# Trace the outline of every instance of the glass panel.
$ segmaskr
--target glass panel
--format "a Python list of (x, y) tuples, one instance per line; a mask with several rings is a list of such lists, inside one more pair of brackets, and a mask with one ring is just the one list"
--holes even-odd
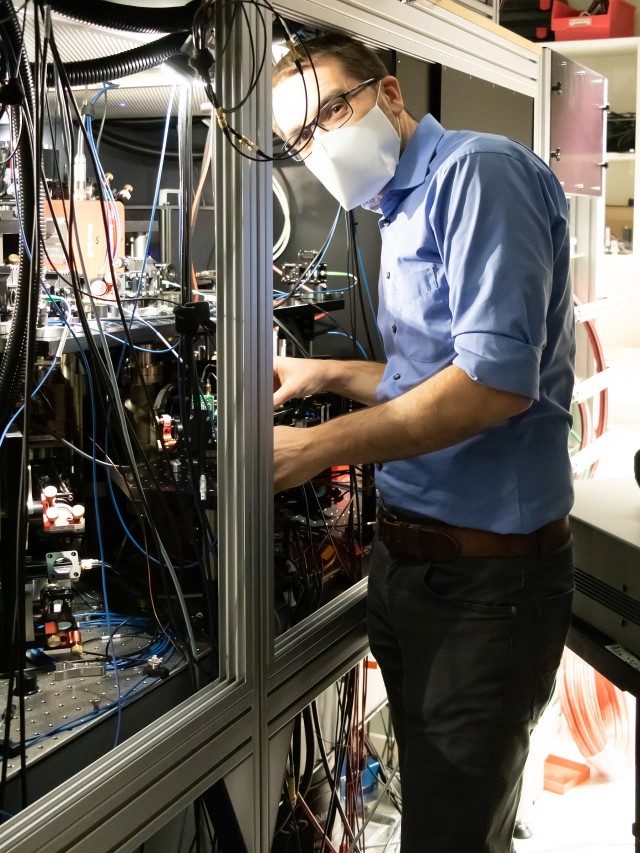
[(589, 74), (599, 75), (605, 79), (607, 88), (607, 97), (603, 100), (610, 105), (606, 114), (606, 152), (603, 159), (608, 164), (603, 177), (604, 195), (604, 213), (601, 218), (596, 248), (599, 255), (628, 255), (633, 253), (635, 187), (638, 179), (635, 162), (636, 154), (636, 119), (638, 92), (637, 85), (637, 43), (631, 39), (615, 39), (615, 45), (607, 39), (586, 41), (564, 42), (556, 48), (562, 55), (555, 62), (567, 62), (563, 57), (568, 56), (589, 69)]
[[(356, 362), (385, 361), (376, 321), (380, 242), (378, 213), (359, 207), (347, 214), (302, 163), (281, 158), (274, 166), (274, 346), (276, 355), (306, 359), (346, 359)], [(276, 497), (274, 598), (276, 635), (281, 634), (334, 600), (365, 575), (375, 516), (375, 465), (359, 469), (336, 467), (324, 471), (307, 484), (281, 493)], [(505, 134), (531, 146), (533, 135), (533, 99), (449, 68), (384, 49), (379, 53), (389, 72), (399, 78), (410, 114), (419, 119), (428, 111), (449, 129), (464, 128)], [(275, 411), (275, 425), (308, 428), (359, 408), (359, 404), (325, 392), (287, 401)], [(282, 54), (276, 32), (277, 54)]]
[[(56, 89), (36, 92), (42, 131), (31, 128), (23, 111), (13, 110), (10, 124), (2, 124), (3, 188), (0, 345), (4, 351), (0, 462), (0, 533), (2, 550), (0, 688), (5, 750), (0, 809), (11, 814), (41, 795), (216, 678), (219, 674), (216, 548), (217, 481), (215, 284), (209, 128), (202, 122), (200, 90), (193, 95), (198, 115), (192, 118), (181, 84), (167, 85), (166, 70), (141, 81), (93, 85), (73, 93), (62, 76)], [(91, 40), (90, 27), (54, 21), (51, 36), (65, 62), (76, 58), (80, 39)], [(43, 202), (43, 217), (35, 218), (34, 178), (29, 159), (33, 150), (42, 152), (43, 173), (34, 176)], [(44, 49), (30, 18), (26, 37), (31, 60)], [(131, 47), (131, 35), (110, 34), (113, 51)], [(192, 301), (198, 289), (197, 307), (183, 310), (179, 328), (174, 321), (175, 306)], [(30, 258), (42, 258), (42, 276), (32, 272)]]

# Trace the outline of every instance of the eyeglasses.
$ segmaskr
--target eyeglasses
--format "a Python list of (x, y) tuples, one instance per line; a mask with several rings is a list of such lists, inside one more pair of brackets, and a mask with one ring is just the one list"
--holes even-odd
[(353, 114), (353, 110), (350, 100), (367, 87), (379, 81), (382, 78), (371, 78), (334, 97), (321, 108), (314, 120), (291, 135), (283, 144), (284, 151), (297, 161), (302, 161), (311, 153), (315, 129), (319, 128), (326, 132), (340, 128), (349, 121)]

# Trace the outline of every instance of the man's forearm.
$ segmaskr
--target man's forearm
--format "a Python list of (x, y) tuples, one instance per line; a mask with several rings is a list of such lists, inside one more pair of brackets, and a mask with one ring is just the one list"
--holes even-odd
[(371, 409), (362, 410), (328, 422), (309, 431), (320, 462), (331, 464), (363, 464), (409, 458), (453, 445), (525, 411), (532, 403), (527, 398), (489, 388), (471, 380), (465, 372), (455, 367), (450, 367), (411, 391), (395, 399)]
[(377, 406), (376, 390), (382, 378), (384, 370), (384, 364), (366, 361), (344, 361), (332, 360), (326, 362), (326, 384), (324, 390), (332, 392), (361, 403), (367, 406)]

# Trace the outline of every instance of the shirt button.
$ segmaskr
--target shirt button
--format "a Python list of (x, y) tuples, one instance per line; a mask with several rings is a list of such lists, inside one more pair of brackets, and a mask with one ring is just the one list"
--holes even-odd
[(387, 272), (386, 274), (386, 278), (389, 279), (390, 279), (391, 275), (390, 272)]
[(399, 380), (401, 378), (401, 374), (400, 373), (396, 373), (393, 375), (393, 379), (395, 380)]
[(393, 324), (391, 328), (393, 334), (397, 333), (397, 328), (396, 324)]
[(385, 227), (389, 226), (390, 222), (389, 219), (383, 219), (382, 221), (382, 225)]
[(381, 463), (376, 463), (376, 469), (379, 471), (383, 469), (383, 464)]

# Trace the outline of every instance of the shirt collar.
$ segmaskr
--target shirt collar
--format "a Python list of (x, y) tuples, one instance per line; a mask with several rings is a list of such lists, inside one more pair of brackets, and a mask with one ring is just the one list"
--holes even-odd
[(379, 207), (386, 217), (396, 207), (408, 192), (423, 183), (429, 170), (429, 166), (445, 130), (433, 116), (427, 114), (420, 122), (407, 144), (400, 158), (395, 174), (386, 186), (379, 201)]

